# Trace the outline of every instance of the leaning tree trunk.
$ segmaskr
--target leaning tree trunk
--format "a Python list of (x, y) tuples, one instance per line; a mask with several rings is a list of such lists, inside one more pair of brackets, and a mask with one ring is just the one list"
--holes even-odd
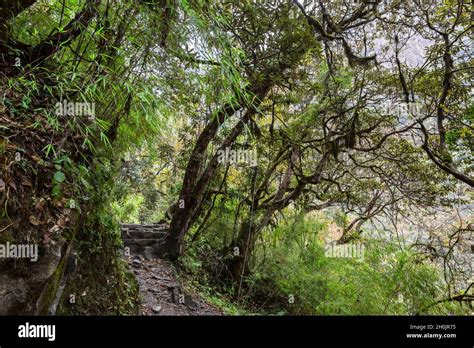
[[(171, 217), (170, 227), (165, 243), (165, 247), (168, 251), (164, 256), (171, 260), (175, 260), (182, 254), (184, 237), (189, 229), (195, 221), (203, 207), (202, 203), (207, 194), (208, 187), (213, 177), (219, 166), (218, 157), (219, 151), (234, 145), (235, 141), (244, 129), (245, 124), (249, 123), (261, 102), (263, 101), (271, 86), (268, 80), (262, 84), (258, 84), (253, 88), (249, 90), (250, 94), (255, 96), (254, 103), (245, 113), (240, 120), (232, 129), (230, 133), (221, 144), (219, 148), (214, 154), (211, 160), (206, 164), (206, 158), (205, 154), (209, 145), (214, 139), (219, 129), (220, 125), (224, 123), (229, 115), (234, 114), (239, 107), (229, 104), (222, 108), (215, 118), (208, 124), (200, 135), (195, 145), (188, 163), (183, 181), (182, 190), (178, 202), (171, 206), (169, 210)], [(240, 104), (245, 105), (243, 100)]]
[[(254, 250), (258, 234), (268, 226), (275, 212), (282, 210), (290, 204), (292, 200), (296, 200), (302, 193), (305, 186), (309, 183), (316, 184), (320, 182), (322, 173), (328, 160), (328, 153), (325, 153), (319, 162), (314, 173), (310, 176), (300, 179), (300, 183), (290, 190), (290, 181), (293, 172), (289, 163), (279, 187), (272, 200), (268, 203), (260, 205), (253, 203), (258, 206), (251, 209), (251, 218), (242, 224), (234, 247), (233, 248), (237, 247), (239, 254), (234, 256), (228, 264), (228, 268), (234, 281), (237, 280), (241, 281), (242, 276), (249, 273), (249, 262)], [(293, 151), (291, 156), (293, 161), (296, 161), (298, 151)]]

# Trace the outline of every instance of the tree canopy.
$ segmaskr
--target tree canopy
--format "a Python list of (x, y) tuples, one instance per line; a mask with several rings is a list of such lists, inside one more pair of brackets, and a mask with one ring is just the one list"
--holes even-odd
[[(124, 285), (117, 222), (165, 223), (169, 227), (161, 257), (181, 263), (194, 277), (201, 277), (245, 307), (253, 308), (262, 292), (290, 312), (307, 314), (442, 313), (467, 310), (461, 305), (472, 300), (472, 265), (465, 262), (472, 236), (473, 139), (472, 62), (472, 2), (462, 0), (362, 1), (335, 0), (215, 1), (184, 0), (0, 0), (0, 38), (1, 144), (2, 240), (35, 241), (48, 251), (54, 245), (74, 245), (84, 260), (100, 263), (120, 285), (111, 297), (134, 291)], [(368, 250), (363, 260), (334, 260), (325, 254), (330, 240), (341, 246), (360, 243)], [(79, 288), (98, 275), (84, 266), (84, 277), (72, 277), (68, 287)], [(297, 293), (300, 301), (293, 307), (281, 299)], [(410, 302), (392, 302), (399, 292), (410, 298)], [(120, 311), (128, 311), (131, 304), (119, 301)], [(443, 228), (432, 228), (433, 215)], [(361, 285), (371, 287), (360, 295)], [(339, 276), (347, 281), (338, 285)]]

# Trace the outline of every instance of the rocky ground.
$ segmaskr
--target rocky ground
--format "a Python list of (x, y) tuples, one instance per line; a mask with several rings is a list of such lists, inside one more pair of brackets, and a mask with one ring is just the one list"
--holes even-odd
[(133, 271), (139, 284), (141, 298), (140, 315), (156, 315), (181, 316), (222, 315), (222, 312), (215, 306), (206, 302), (198, 295), (184, 290), (180, 283), (176, 280), (176, 272), (172, 264), (168, 261), (160, 259), (147, 260), (139, 255), (127, 258), (127, 262)]

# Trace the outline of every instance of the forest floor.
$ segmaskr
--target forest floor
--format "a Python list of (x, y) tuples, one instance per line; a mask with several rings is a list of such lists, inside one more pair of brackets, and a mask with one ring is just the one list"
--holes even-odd
[(197, 316), (206, 315), (223, 315), (222, 311), (214, 305), (207, 302), (197, 293), (187, 289), (185, 290), (178, 280), (176, 271), (172, 263), (166, 260), (158, 259), (147, 260), (139, 256), (133, 256), (126, 259), (138, 282), (139, 286), (141, 301), (139, 315)]

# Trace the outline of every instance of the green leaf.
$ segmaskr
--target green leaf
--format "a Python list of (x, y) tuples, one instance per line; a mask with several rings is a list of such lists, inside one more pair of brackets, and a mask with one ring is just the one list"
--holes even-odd
[(60, 183), (64, 181), (65, 179), (65, 174), (63, 172), (59, 171), (57, 171), (56, 173), (55, 171), (54, 177), (54, 181), (58, 183)]
[(52, 191), (52, 196), (55, 197), (60, 195), (61, 193), (61, 187), (58, 183), (57, 185), (54, 185)]

